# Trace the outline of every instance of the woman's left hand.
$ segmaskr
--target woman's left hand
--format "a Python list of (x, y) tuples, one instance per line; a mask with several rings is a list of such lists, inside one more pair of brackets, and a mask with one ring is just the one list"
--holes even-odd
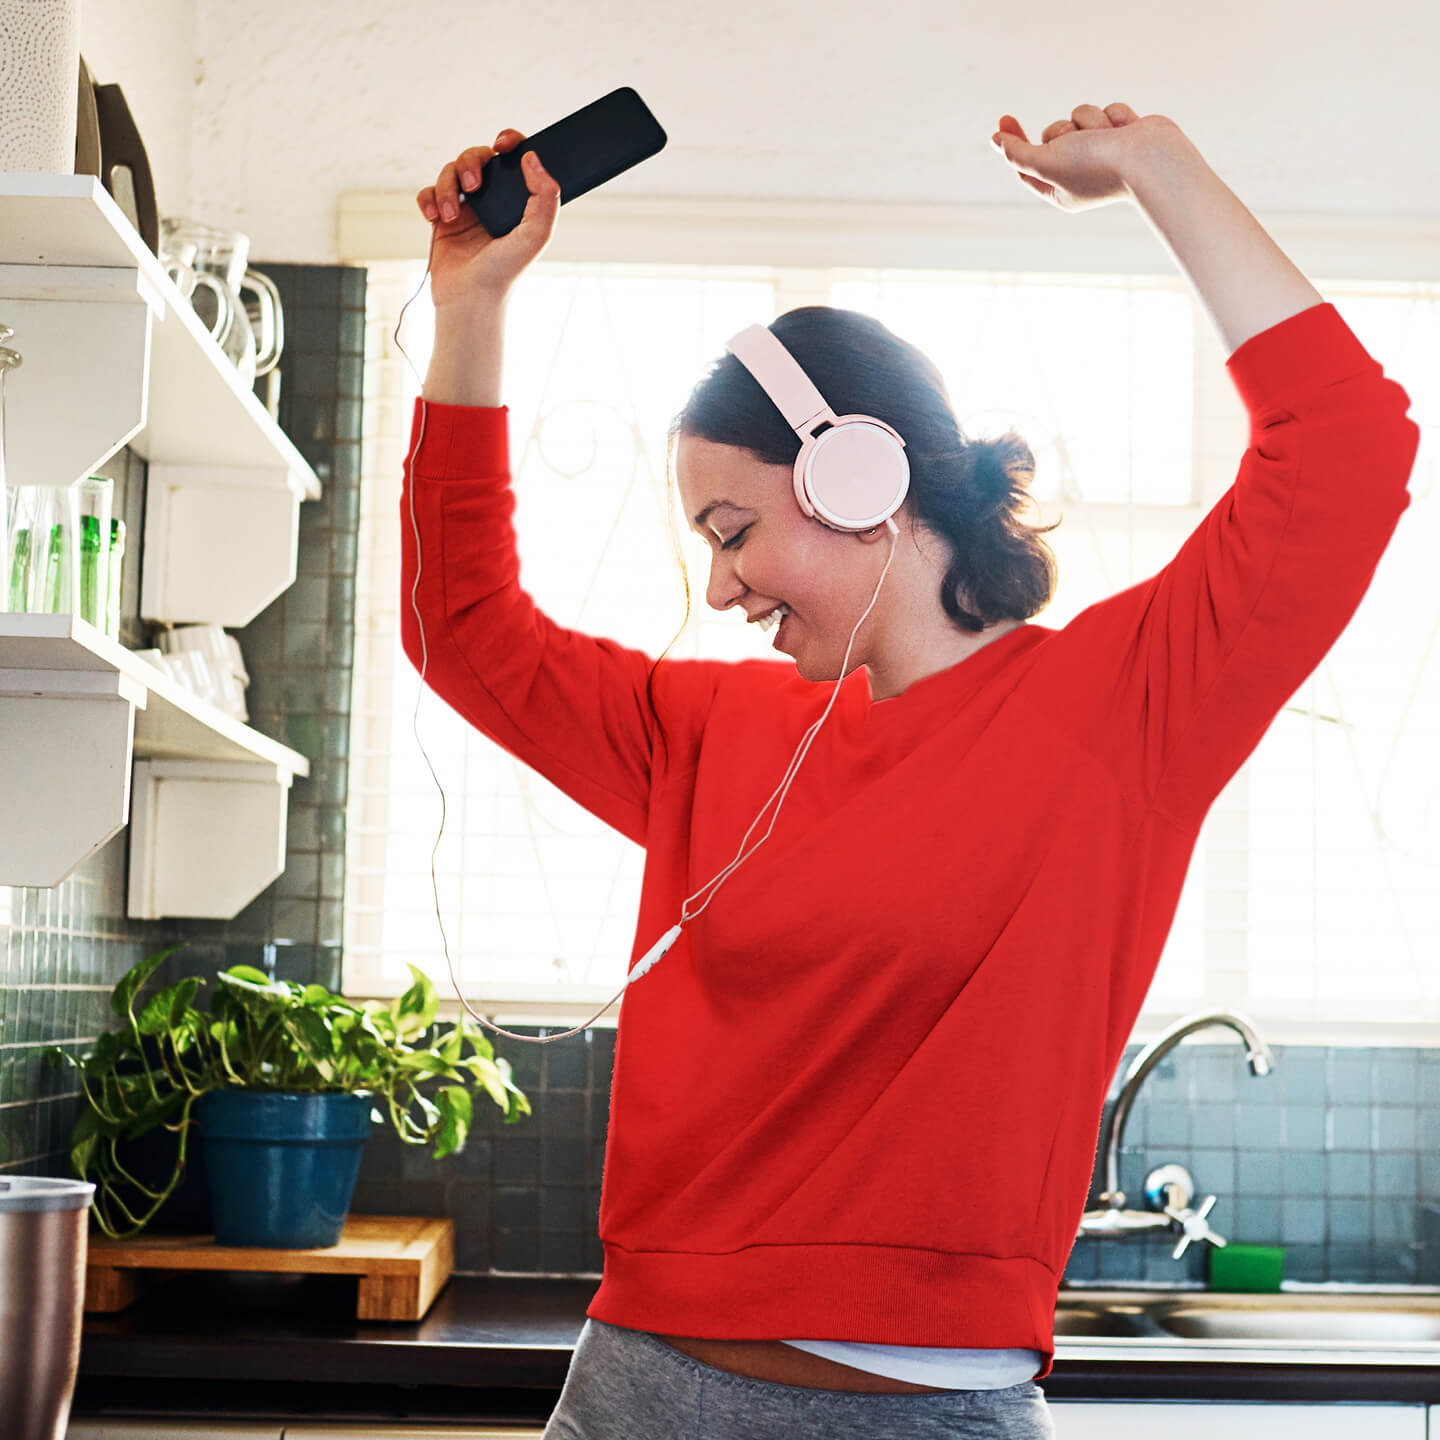
[(1184, 138), (1174, 122), (1161, 114), (1140, 117), (1127, 105), (1117, 102), (1102, 108), (1092, 105), (1077, 106), (1068, 120), (1056, 120), (1042, 132), (1040, 145), (1031, 144), (1016, 118), (1004, 114), (992, 142), (1026, 185), (1067, 213), (1093, 208), (1128, 196), (1129, 180), (1140, 163), (1162, 145), (1173, 145)]

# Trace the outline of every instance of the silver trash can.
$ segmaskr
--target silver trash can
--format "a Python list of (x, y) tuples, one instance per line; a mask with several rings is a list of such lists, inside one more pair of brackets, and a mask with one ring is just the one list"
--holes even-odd
[(65, 1440), (78, 1365), (84, 1300), (89, 1212), (95, 1187), (91, 1182), (46, 1177), (0, 1176), (0, 1434), (7, 1440)]

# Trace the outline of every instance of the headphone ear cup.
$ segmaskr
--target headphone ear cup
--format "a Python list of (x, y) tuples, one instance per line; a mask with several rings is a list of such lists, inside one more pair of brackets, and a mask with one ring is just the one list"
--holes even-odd
[(802, 509), (838, 531), (854, 533), (876, 528), (897, 512), (909, 491), (909, 464), (903, 446), (889, 429), (867, 421), (846, 419), (806, 441), (796, 461), (796, 493)]

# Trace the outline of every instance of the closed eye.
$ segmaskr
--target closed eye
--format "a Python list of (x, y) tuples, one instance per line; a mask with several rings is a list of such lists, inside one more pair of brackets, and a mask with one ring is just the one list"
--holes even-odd
[(728, 541), (721, 545), (721, 549), (734, 548), (751, 526), (746, 525)]

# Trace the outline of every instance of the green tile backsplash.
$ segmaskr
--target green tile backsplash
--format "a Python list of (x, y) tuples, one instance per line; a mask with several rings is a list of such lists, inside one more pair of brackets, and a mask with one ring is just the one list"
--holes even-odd
[[(39, 1070), (40, 1048), (57, 1041), (83, 1051), (111, 1021), (108, 990), (144, 953), (177, 939), (189, 940), (189, 952), (170, 961), (171, 976), (250, 962), (285, 978), (339, 985), (365, 330), (366, 272), (355, 268), (294, 266), (255, 261), (280, 289), (287, 323), (278, 421), (322, 478), (324, 498), (301, 506), (297, 582), (237, 635), (252, 679), (247, 698), (253, 726), (307, 754), (313, 768), (290, 791), (286, 872), (231, 921), (129, 921), (124, 914), (127, 832), (120, 834), (53, 891), (0, 887), (0, 1173), (66, 1174), (66, 1140), (79, 1102), (67, 1076)], [(1217, 1195), (1210, 1224), (1232, 1243), (1284, 1244), (1289, 1279), (1440, 1284), (1440, 1050), (1274, 1046), (1275, 1073), (1251, 1077), (1238, 1043), (1184, 1045), (1151, 1073), (1127, 1124), (1119, 1180), (1135, 1205), (1148, 1169), (1171, 1160), (1187, 1166), (1203, 1196)], [(550, 1047), (504, 1047), (535, 1113), (519, 1126), (504, 1127), (494, 1106), (480, 1103), (466, 1152), (441, 1162), (377, 1126), (366, 1149), (355, 1199), (357, 1212), (448, 1214), (455, 1219), (459, 1270), (599, 1274), (598, 1212), (615, 1041), (614, 1028), (593, 1027)], [(1172, 1259), (1173, 1239), (1077, 1241), (1065, 1277), (1070, 1281), (1203, 1281), (1206, 1247), (1193, 1243), (1179, 1262)], [(116, 481), (115, 503), (133, 540), (122, 586), (122, 641), (142, 647), (151, 637), (138, 612), (146, 465), (126, 447), (100, 469)], [(186, 1186), (166, 1214), (174, 1225), (204, 1222)], [(1109, 1110), (1139, 1043), (1129, 1046), (1111, 1086)], [(1104, 1174), (1096, 1174), (1088, 1204), (1095, 1204)]]

